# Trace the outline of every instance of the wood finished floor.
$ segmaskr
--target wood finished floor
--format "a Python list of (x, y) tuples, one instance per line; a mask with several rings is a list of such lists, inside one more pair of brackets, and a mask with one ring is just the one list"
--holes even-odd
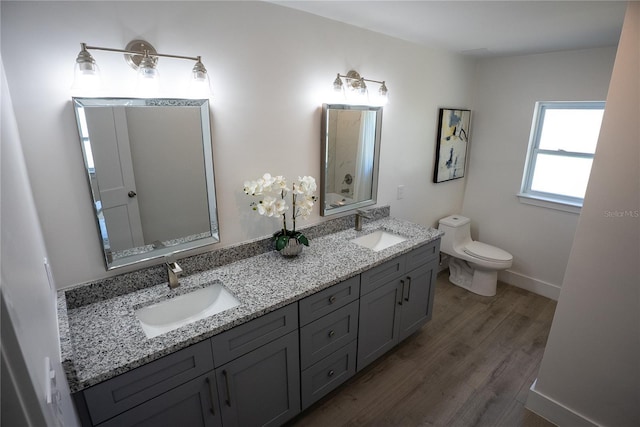
[(554, 425), (524, 408), (529, 388), (536, 378), (556, 306), (555, 301), (499, 282), (497, 296), (490, 298), (478, 296), (448, 283), (448, 271), (438, 275), (433, 319), (418, 332), (362, 371), (293, 420), (287, 425), (328, 427), (349, 426), (426, 426), (467, 427), (471, 426), (548, 427)]

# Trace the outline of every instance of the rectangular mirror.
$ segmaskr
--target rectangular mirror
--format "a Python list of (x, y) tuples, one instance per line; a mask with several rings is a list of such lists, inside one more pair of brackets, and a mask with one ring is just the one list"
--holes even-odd
[(168, 99), (88, 98), (73, 98), (73, 102), (97, 225), (98, 234), (108, 270), (210, 244), (219, 242), (208, 100)]
[(321, 215), (326, 216), (376, 204), (382, 117), (382, 107), (335, 104), (324, 104), (322, 115), (322, 158), (320, 195)]

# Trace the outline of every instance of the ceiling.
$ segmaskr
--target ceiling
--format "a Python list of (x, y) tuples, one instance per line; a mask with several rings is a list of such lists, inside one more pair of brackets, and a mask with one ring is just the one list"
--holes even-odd
[(442, 1), (419, 0), (415, 1), (299, 1), (271, 1), (277, 4), (430, 47), (477, 57), (489, 57), (541, 53), (617, 45), (626, 9), (626, 1), (537, 1), (523, 0), (501, 1), (460, 1), (456, 0)]

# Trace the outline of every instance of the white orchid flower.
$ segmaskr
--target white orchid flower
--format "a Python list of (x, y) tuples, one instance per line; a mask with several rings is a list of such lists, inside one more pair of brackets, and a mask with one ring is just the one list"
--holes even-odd
[(286, 195), (286, 193), (291, 190), (287, 187), (287, 185), (286, 178), (282, 176), (276, 176), (273, 183), (272, 187), (275, 191), (279, 191), (283, 192), (282, 195)]
[(244, 190), (246, 194), (251, 195), (259, 195), (262, 193), (259, 190), (257, 181), (245, 181), (244, 186)]
[(280, 200), (276, 200), (274, 208), (277, 215), (283, 215), (289, 208), (284, 199), (278, 199)]
[(258, 203), (257, 208), (259, 214), (265, 216), (271, 217), (276, 215), (276, 204), (277, 200), (270, 196), (266, 196), (263, 200)]
[(297, 190), (298, 194), (312, 195), (317, 189), (316, 180), (310, 176), (298, 177), (299, 182)]

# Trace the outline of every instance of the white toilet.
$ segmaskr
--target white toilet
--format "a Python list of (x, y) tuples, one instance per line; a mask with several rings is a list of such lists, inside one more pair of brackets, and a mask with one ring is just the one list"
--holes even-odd
[(459, 215), (453, 215), (439, 220), (439, 230), (446, 232), (441, 241), (440, 251), (451, 256), (449, 263), (450, 275), (449, 279), (452, 283), (479, 295), (492, 296), (496, 294), (498, 270), (502, 270), (511, 267), (513, 259), (512, 255), (501, 249), (471, 239), (470, 232), (470, 219)]

